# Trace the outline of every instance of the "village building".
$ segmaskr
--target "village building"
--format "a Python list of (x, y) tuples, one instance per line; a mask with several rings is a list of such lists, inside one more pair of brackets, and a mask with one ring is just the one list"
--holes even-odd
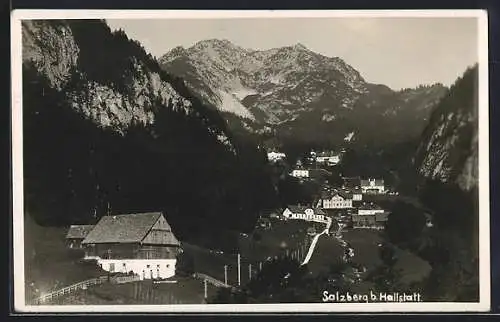
[(352, 215), (353, 228), (360, 228), (381, 229), (385, 229), (385, 224), (388, 218), (389, 213), (376, 204), (370, 203), (368, 204), (364, 204), (358, 208), (358, 212)]
[(65, 238), (67, 247), (71, 248), (72, 249), (78, 249), (82, 248), (82, 241), (86, 238), (89, 233), (94, 227), (94, 225), (71, 225), (69, 228)]
[(317, 168), (319, 169), (310, 169), (309, 172), (309, 178), (315, 180), (322, 181), (326, 181), (327, 178), (332, 175), (332, 173), (325, 169)]
[(265, 217), (260, 217), (257, 221), (257, 225), (256, 225), (258, 228), (269, 229), (271, 228), (271, 222), (269, 218)]
[(325, 209), (345, 209), (353, 207), (353, 196), (347, 192), (343, 191), (331, 190), (333, 191), (323, 191), (319, 202), (320, 206)]
[(347, 189), (352, 190), (352, 189), (356, 190), (361, 189), (361, 178), (359, 177), (342, 177), (343, 182), (342, 187), (343, 189)]
[(328, 220), (328, 218), (323, 210), (319, 208), (314, 209), (309, 207), (301, 206), (289, 205), (283, 212), (282, 216), (287, 219), (298, 219), (308, 221), (326, 223)]
[(336, 153), (332, 151), (327, 151), (325, 152), (316, 153), (315, 155), (315, 159), (316, 163), (319, 163), (328, 165), (332, 166), (337, 165), (340, 161), (340, 153)]
[(281, 152), (278, 152), (272, 151), (267, 153), (268, 160), (271, 162), (276, 162), (284, 160), (286, 158), (286, 154)]
[(351, 189), (350, 192), (352, 195), (352, 200), (355, 201), (362, 201), (362, 191), (359, 187), (358, 189)]
[(361, 180), (361, 189), (363, 193), (368, 194), (384, 194), (386, 190), (385, 191), (384, 180), (382, 179), (374, 179), (370, 178), (366, 180)]
[(292, 170), (291, 176), (298, 178), (309, 178), (309, 170), (304, 168), (297, 168)]
[(173, 233), (170, 226), (162, 213), (158, 212), (146, 213), (115, 215), (103, 216), (83, 241), (85, 251), (87, 259), (96, 259), (98, 263), (105, 271), (111, 272), (136, 273), (141, 279), (168, 278), (175, 275), (176, 257), (181, 250), (179, 242)]

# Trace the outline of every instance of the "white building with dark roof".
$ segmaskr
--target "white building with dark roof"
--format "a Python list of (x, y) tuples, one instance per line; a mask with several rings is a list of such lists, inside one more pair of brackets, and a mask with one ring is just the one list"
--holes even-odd
[(318, 208), (313, 209), (313, 208), (303, 206), (289, 205), (283, 212), (282, 216), (287, 219), (298, 219), (308, 221), (319, 222), (324, 223), (328, 222), (328, 218), (323, 210)]
[(96, 259), (99, 265), (105, 270), (111, 272), (135, 273), (142, 279), (167, 278), (175, 275), (176, 258), (180, 250), (180, 244), (162, 213), (158, 212), (151, 213), (128, 214), (103, 216), (82, 242), (84, 247), (87, 259)]
[(327, 209), (348, 209), (353, 207), (353, 195), (348, 192), (339, 190), (333, 190), (329, 191), (323, 191), (321, 195), (320, 203), (319, 203), (322, 208)]
[(370, 178), (365, 180), (360, 180), (360, 182), (362, 193), (367, 194), (383, 194), (387, 191), (385, 189), (384, 180), (382, 179), (374, 179)]
[(389, 213), (379, 206), (373, 203), (365, 203), (359, 207), (357, 213), (352, 215), (353, 228), (363, 228), (380, 229), (384, 229), (386, 221), (387, 223)]

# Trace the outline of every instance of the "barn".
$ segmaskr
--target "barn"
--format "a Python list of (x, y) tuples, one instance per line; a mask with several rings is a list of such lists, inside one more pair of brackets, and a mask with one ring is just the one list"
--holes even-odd
[(96, 259), (99, 265), (105, 270), (111, 272), (135, 273), (142, 279), (167, 278), (175, 275), (176, 257), (181, 250), (179, 242), (173, 233), (169, 224), (161, 212), (126, 214), (103, 216), (82, 242), (85, 250), (85, 259)]
[(71, 225), (68, 230), (67, 234), (66, 235), (66, 243), (69, 248), (76, 249), (80, 249), (82, 246), (82, 242), (93, 228), (94, 228), (94, 225)]

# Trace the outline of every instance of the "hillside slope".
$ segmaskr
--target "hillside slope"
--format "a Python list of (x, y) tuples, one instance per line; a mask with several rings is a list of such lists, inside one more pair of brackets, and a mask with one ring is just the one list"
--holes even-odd
[(458, 301), (477, 301), (479, 297), (479, 238), (480, 232), (479, 217), (487, 214), (479, 213), (478, 148), (478, 64), (466, 70), (462, 77), (458, 79), (439, 103), (432, 114), (428, 125), (424, 131), (413, 161), (416, 170), (424, 179), (420, 186), (420, 199), (433, 213), (433, 221), (434, 225), (427, 248), (422, 251), (424, 255), (433, 264), (433, 270), (427, 287), (429, 296), (439, 300)]

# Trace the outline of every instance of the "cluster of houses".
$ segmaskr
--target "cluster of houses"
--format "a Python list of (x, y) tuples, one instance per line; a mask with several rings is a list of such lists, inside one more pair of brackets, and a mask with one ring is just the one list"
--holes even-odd
[(320, 166), (334, 166), (338, 164), (341, 160), (342, 152), (338, 153), (333, 151), (329, 151), (316, 153), (317, 152), (312, 151), (306, 159), (311, 166), (312, 167), (304, 167), (299, 159), (295, 166), (291, 171), (290, 176), (304, 180), (304, 179), (308, 179), (312, 180), (326, 178), (324, 177), (332, 174), (325, 169), (317, 167)]
[(289, 206), (282, 212), (282, 219), (299, 219), (309, 221), (326, 222), (328, 217), (348, 217), (348, 222), (354, 228), (360, 228), (383, 229), (388, 218), (389, 213), (373, 202), (367, 202), (363, 200), (363, 195), (384, 194), (386, 193), (383, 179), (376, 179), (344, 178), (344, 185), (340, 188), (324, 187), (317, 201), (313, 203), (312, 207), (296, 206)]
[(165, 279), (175, 275), (176, 258), (181, 251), (180, 244), (163, 214), (158, 212), (144, 213), (113, 215), (103, 216), (96, 225), (71, 225), (66, 236), (67, 247), (74, 249), (84, 249), (86, 260), (96, 260), (98, 265), (104, 270), (111, 273), (133, 273), (143, 279)]

